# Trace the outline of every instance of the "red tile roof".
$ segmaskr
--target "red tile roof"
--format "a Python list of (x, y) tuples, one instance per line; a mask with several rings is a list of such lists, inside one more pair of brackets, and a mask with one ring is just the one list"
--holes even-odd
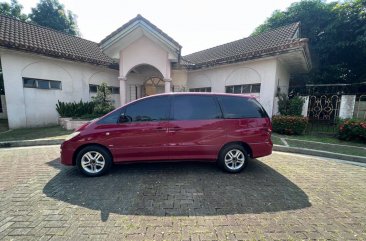
[[(100, 45), (131, 24), (136, 21), (142, 20), (170, 41), (179, 47), (181, 47), (178, 43), (146, 19), (139, 15), (128, 22), (102, 40), (100, 44), (45, 27), (31, 23), (20, 21), (10, 17), (0, 15), (0, 46), (6, 48), (42, 54), (48, 56), (96, 64), (118, 69), (118, 61), (112, 59), (102, 52)], [(301, 39), (295, 35), (299, 28), (300, 23), (294, 23), (289, 25), (274, 29), (255, 36), (252, 36), (211, 48), (187, 55), (181, 58), (181, 64), (190, 69), (200, 68), (206, 66), (211, 66), (219, 64), (243, 61), (250, 59), (263, 57), (293, 48), (302, 47), (306, 44), (307, 39)]]
[(301, 45), (308, 40), (302, 39), (295, 35), (299, 28), (300, 23), (298, 22), (285, 26), (281, 27), (253, 36), (252, 36), (228, 43), (211, 48), (187, 55), (182, 57), (183, 63), (189, 67), (187, 68), (199, 68), (203, 66), (210, 66), (223, 63), (227, 63), (249, 59), (258, 58), (273, 53)]
[(62, 58), (106, 66), (113, 68), (118, 68), (118, 63), (103, 53), (98, 44), (94, 42), (45, 27), (41, 26), (35, 24), (17, 20), (11, 17), (0, 15), (0, 46), (11, 49), (20, 50), (42, 54), (48, 56)]

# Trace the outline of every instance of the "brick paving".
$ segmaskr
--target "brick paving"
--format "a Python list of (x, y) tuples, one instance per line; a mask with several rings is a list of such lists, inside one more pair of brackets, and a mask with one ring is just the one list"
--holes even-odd
[(321, 160), (314, 158), (276, 153), (269, 157), (253, 160), (243, 173), (234, 175), (223, 173), (212, 164), (204, 163), (176, 163), (140, 164), (117, 166), (106, 176), (95, 178), (87, 178), (80, 175), (75, 168), (62, 166), (58, 161), (59, 147), (39, 147), (7, 150), (0, 150), (0, 239), (7, 240), (176, 240), (300, 240), (304, 239), (329, 240), (366, 240), (366, 168), (347, 164)]

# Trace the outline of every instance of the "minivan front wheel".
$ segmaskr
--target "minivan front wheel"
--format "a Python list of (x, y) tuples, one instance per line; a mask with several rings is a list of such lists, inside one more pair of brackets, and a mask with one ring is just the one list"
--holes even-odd
[(88, 146), (84, 148), (78, 153), (76, 160), (76, 164), (78, 168), (84, 175), (93, 177), (102, 175), (108, 171), (110, 167), (112, 162), (110, 154), (103, 148), (99, 146)]
[(245, 149), (240, 145), (236, 144), (232, 144), (222, 149), (219, 156), (218, 163), (222, 169), (223, 169), (228, 172), (233, 173), (237, 173), (241, 171), (246, 167), (248, 160), (248, 155)]

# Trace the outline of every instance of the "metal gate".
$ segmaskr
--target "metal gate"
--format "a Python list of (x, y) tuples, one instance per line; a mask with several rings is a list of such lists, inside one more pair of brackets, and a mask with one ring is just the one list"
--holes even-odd
[(314, 95), (315, 96), (310, 96), (309, 100), (308, 113), (309, 122), (307, 130), (308, 133), (319, 133), (334, 134), (336, 131), (337, 123), (339, 114), (340, 104), (340, 96), (336, 95), (322, 95), (318, 96)]
[(366, 95), (359, 95), (361, 96), (357, 96), (355, 104), (354, 112), (354, 116), (352, 117), (359, 119), (366, 120)]

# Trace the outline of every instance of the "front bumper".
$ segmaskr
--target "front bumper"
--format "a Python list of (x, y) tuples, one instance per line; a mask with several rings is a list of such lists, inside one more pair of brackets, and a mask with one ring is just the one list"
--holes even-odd
[(61, 158), (61, 163), (64, 165), (70, 166), (74, 165), (73, 162), (73, 158), (74, 148), (70, 148), (65, 141), (63, 144), (62, 142), (60, 153)]

